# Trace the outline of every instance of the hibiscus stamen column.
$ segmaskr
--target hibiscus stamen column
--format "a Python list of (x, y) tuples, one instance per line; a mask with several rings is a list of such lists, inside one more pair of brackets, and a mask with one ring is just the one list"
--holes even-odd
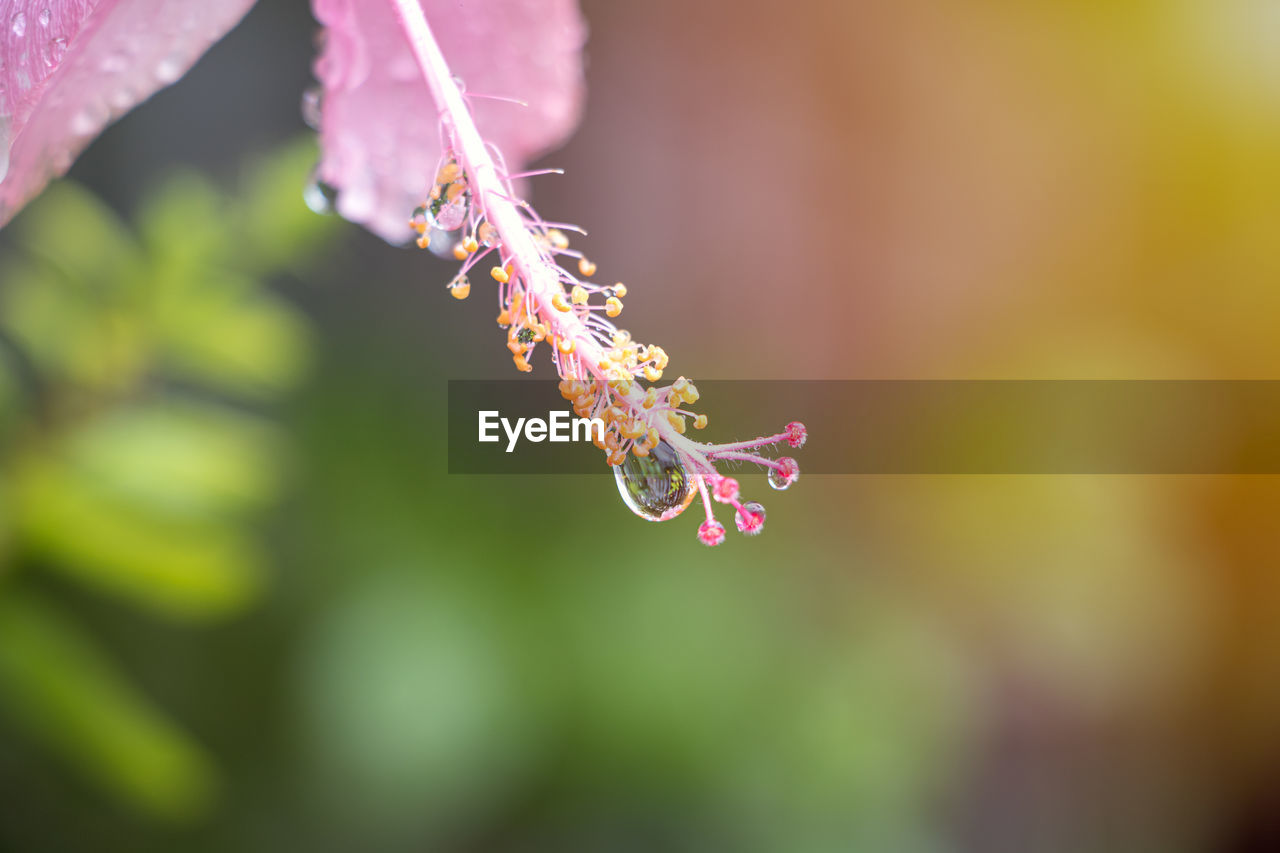
[[(644, 519), (659, 521), (677, 516), (700, 492), (708, 519), (699, 529), (699, 540), (712, 546), (723, 540), (723, 527), (714, 520), (709, 492), (736, 509), (738, 530), (755, 534), (763, 527), (764, 509), (757, 503), (739, 504), (736, 484), (716, 471), (715, 460), (754, 462), (769, 468), (771, 486), (784, 490), (800, 476), (794, 459), (766, 460), (757, 450), (784, 440), (795, 448), (804, 443), (804, 427), (795, 423), (779, 434), (727, 445), (702, 444), (685, 436), (689, 417), (695, 429), (705, 428), (708, 419), (687, 409), (700, 398), (696, 387), (683, 376), (665, 388), (642, 387), (639, 379), (657, 383), (668, 363), (661, 347), (641, 345), (611, 322), (621, 313), (628, 288), (621, 283), (606, 287), (590, 282), (597, 265), (570, 246), (563, 231), (581, 229), (544, 222), (526, 202), (517, 200), (500, 153), (481, 136), (467, 102), (448, 65), (417, 0), (390, 0), (440, 113), (445, 152), (429, 200), (415, 212), (411, 223), (421, 234), (419, 246), (435, 248), (436, 232), (463, 229), (463, 237), (451, 251), (465, 266), (449, 285), (454, 297), (465, 300), (473, 290), (466, 272), (495, 250), (499, 261), (489, 272), (499, 288), (499, 324), (508, 329), (508, 345), (518, 370), (532, 371), (528, 358), (538, 343), (547, 342), (561, 380), (560, 391), (580, 416), (603, 418), (608, 428), (598, 444), (615, 470), (624, 501)], [(558, 257), (575, 258), (577, 275), (557, 263)]]

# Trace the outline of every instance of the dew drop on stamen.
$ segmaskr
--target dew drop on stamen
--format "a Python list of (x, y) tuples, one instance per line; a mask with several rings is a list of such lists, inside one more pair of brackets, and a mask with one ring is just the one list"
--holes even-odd
[(743, 505), (741, 510), (735, 513), (735, 521), (738, 531), (746, 535), (757, 535), (763, 530), (766, 514), (764, 506), (758, 502), (752, 501)]
[(615, 478), (624, 503), (640, 517), (650, 521), (666, 521), (678, 515), (690, 504), (694, 495), (693, 484), (677, 452), (666, 441), (660, 441), (645, 458), (629, 454), (621, 464), (614, 467)]
[(320, 130), (323, 90), (319, 85), (307, 88), (302, 95), (301, 106), (301, 115), (307, 126), (314, 130)]
[(792, 484), (792, 480), (780, 471), (776, 469), (770, 468), (767, 477), (770, 486), (776, 490), (785, 490)]

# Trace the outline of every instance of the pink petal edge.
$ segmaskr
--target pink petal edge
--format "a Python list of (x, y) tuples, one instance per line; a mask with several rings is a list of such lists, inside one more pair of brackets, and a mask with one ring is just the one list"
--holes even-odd
[(178, 80), (213, 43), (231, 29), (253, 5), (251, 0), (0, 0), (0, 226), (7, 222), (52, 179), (65, 173), (76, 157), (104, 127), (161, 88)]
[[(392, 243), (405, 243), (413, 234), (406, 221), (434, 182), (434, 174), (441, 151), (438, 112), (390, 3), (385, 0), (312, 0), (315, 17), (326, 27), (323, 49), (314, 69), (324, 88), (320, 128), (322, 156), (318, 177), (339, 191), (335, 207), (343, 217), (364, 225)], [(470, 92), (523, 99), (529, 106), (475, 98), (471, 105), (482, 134), (502, 151), (510, 170), (562, 143), (578, 123), (584, 96), (582, 53), (587, 28), (573, 0), (421, 0), (421, 5), (453, 71)]]

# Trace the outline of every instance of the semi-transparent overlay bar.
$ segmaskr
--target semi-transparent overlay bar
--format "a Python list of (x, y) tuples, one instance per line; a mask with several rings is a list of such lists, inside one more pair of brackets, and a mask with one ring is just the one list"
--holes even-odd
[[(802, 450), (780, 444), (771, 454), (794, 456), (805, 474), (1280, 474), (1280, 381), (969, 381), (913, 380), (788, 381), (698, 380), (699, 400), (691, 409), (709, 416), (706, 430), (688, 429), (687, 436), (706, 443), (732, 442), (780, 432), (787, 422), (802, 421), (810, 436)], [(574, 418), (555, 381), (531, 380), (451, 380), (448, 385), (448, 471), (452, 474), (565, 474), (610, 473), (602, 452), (588, 442), (538, 440), (536, 423)]]

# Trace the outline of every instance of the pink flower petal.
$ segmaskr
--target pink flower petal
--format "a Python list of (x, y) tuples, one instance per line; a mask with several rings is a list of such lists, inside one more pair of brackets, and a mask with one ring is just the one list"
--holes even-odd
[[(426, 198), (441, 153), (438, 113), (390, 3), (385, 0), (313, 0), (314, 15), (326, 26), (325, 44), (314, 71), (324, 87), (320, 132), (323, 153), (318, 178), (338, 190), (337, 211), (346, 218), (362, 224), (389, 241), (403, 243), (413, 235), (407, 224), (411, 211)], [(528, 102), (528, 107), (476, 98), (472, 106), (481, 132), (503, 152), (510, 170), (563, 142), (578, 122), (583, 96), (581, 50), (587, 31), (574, 0), (420, 0), (449, 64), (469, 92), (517, 98)]]
[(0, 225), (4, 224), (51, 179), (65, 173), (77, 155), (106, 125), (163, 86), (176, 82), (207, 49), (241, 19), (254, 0), (0, 0)]

